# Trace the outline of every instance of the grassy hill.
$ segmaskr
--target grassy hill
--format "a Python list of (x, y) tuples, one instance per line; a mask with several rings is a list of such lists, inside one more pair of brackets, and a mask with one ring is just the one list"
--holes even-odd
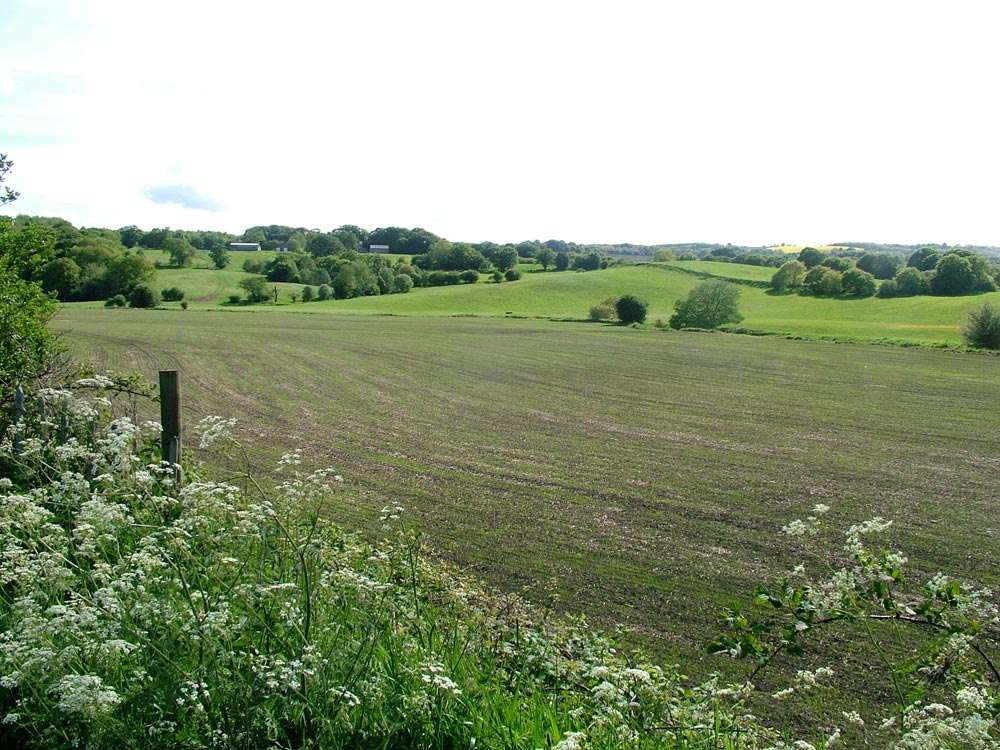
[[(775, 272), (770, 268), (713, 262), (693, 261), (664, 264), (626, 265), (595, 272), (543, 272), (536, 266), (526, 266), (521, 281), (416, 289), (407, 294), (292, 304), (290, 295), (301, 292), (301, 284), (279, 284), (279, 305), (254, 307), (255, 312), (308, 313), (330, 315), (364, 315), (528, 317), (575, 320), (585, 320), (591, 306), (608, 297), (630, 293), (645, 297), (650, 303), (648, 323), (668, 320), (676, 300), (685, 296), (704, 277), (719, 278), (762, 285)], [(746, 319), (737, 327), (758, 333), (795, 337), (941, 347), (961, 345), (960, 327), (969, 309), (989, 299), (1000, 305), (1000, 292), (966, 297), (919, 297), (884, 299), (835, 299), (775, 293), (763, 288), (743, 284), (740, 306)], [(217, 309), (232, 294), (241, 292), (238, 283), (246, 274), (238, 270), (178, 269), (159, 269), (156, 288), (177, 286), (186, 291), (189, 304), (194, 309)]]

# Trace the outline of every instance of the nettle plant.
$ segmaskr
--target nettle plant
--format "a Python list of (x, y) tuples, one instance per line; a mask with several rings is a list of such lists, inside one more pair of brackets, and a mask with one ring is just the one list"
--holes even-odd
[[(385, 507), (376, 535), (351, 535), (324, 519), (324, 508), (342, 492), (343, 479), (328, 469), (303, 473), (300, 453), (283, 456), (273, 483), (242, 482), (248, 489), (203, 478), (196, 466), (185, 466), (183, 486), (174, 467), (158, 462), (154, 442), (160, 426), (112, 416), (117, 398), (134, 396), (134, 384), (94, 377), (79, 385), (95, 393), (86, 399), (79, 387), (46, 393), (0, 443), (6, 476), (0, 482), (0, 747), (371, 748), (661, 748), (665, 747), (756, 748), (774, 739), (747, 715), (738, 692), (711, 683), (690, 689), (676, 671), (640, 662), (619, 652), (613, 639), (590, 632), (585, 620), (561, 621), (513, 596), (492, 595), (421, 551), (417, 536), (403, 526), (398, 506)], [(232, 445), (233, 420), (209, 418), (200, 425), (201, 449)]]
[[(871, 540), (889, 529), (891, 522), (878, 518), (848, 528), (843, 548), (843, 564), (814, 577), (801, 564), (773, 586), (758, 586), (754, 592), (755, 610), (750, 614), (734, 603), (722, 615), (727, 630), (710, 647), (711, 651), (754, 662), (748, 685), (779, 655), (799, 656), (805, 654), (811, 638), (818, 632), (838, 625), (860, 629), (889, 681), (896, 706), (891, 714), (875, 718), (878, 728), (870, 738), (864, 719), (856, 712), (843, 712), (841, 724), (828, 727), (818, 744), (828, 748), (845, 732), (883, 746), (902, 748), (999, 748), (1000, 673), (995, 662), (998, 610), (989, 591), (972, 588), (939, 572), (922, 585), (908, 585), (903, 573), (907, 560), (902, 554), (873, 544)], [(797, 692), (811, 692), (834, 675), (834, 670), (828, 666), (799, 671), (791, 684), (769, 696), (780, 701)], [(791, 537), (813, 537), (820, 531), (828, 506), (818, 504), (806, 520), (795, 520), (782, 528)], [(810, 749), (811, 744), (800, 741), (780, 746)]]

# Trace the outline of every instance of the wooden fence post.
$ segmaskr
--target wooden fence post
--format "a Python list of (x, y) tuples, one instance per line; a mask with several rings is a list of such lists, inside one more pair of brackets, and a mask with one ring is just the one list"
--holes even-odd
[[(161, 441), (162, 460), (172, 466), (179, 467), (181, 460), (181, 427), (179, 375), (177, 371), (159, 371), (159, 383), (161, 410), (161, 424), (162, 428)], [(180, 482), (180, 471), (178, 467), (176, 479)]]

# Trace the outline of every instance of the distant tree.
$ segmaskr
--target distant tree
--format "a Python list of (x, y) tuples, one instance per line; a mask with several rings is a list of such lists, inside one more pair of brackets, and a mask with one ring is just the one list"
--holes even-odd
[(878, 286), (874, 276), (867, 272), (859, 268), (849, 268), (842, 273), (842, 289), (845, 294), (856, 297), (862, 298), (871, 297), (877, 292)]
[(548, 267), (553, 264), (556, 258), (555, 252), (545, 246), (537, 250), (535, 256), (543, 270), (547, 270)]
[(898, 286), (895, 279), (890, 279), (882, 282), (877, 292), (877, 297), (882, 298), (890, 298), (900, 296)]
[(393, 277), (391, 293), (408, 293), (413, 287), (414, 283), (412, 277), (404, 273), (398, 273)]
[(935, 274), (930, 283), (931, 293), (937, 295), (962, 295), (971, 293), (975, 289), (976, 277), (968, 259), (956, 254), (946, 254), (938, 262), (935, 269)]
[(244, 260), (242, 267), (243, 271), (248, 272), (246, 273), (260, 274), (264, 272), (266, 266), (266, 262), (263, 258), (255, 257), (251, 257)]
[(680, 254), (677, 258), (678, 261), (696, 261), (700, 258), (694, 253), (689, 251)]
[(134, 225), (129, 225), (118, 230), (120, 241), (126, 248), (133, 248), (139, 245), (144, 234), (139, 228)]
[(804, 247), (799, 253), (797, 259), (805, 265), (808, 270), (820, 264), (828, 255), (824, 252), (812, 247)]
[(302, 288), (301, 293), (301, 298), (304, 303), (312, 301), (315, 297), (315, 292), (312, 286), (307, 285)]
[(280, 282), (299, 283), (301, 280), (300, 272), (294, 258), (287, 254), (279, 254), (267, 267), (266, 277), (268, 281), (275, 282)]
[(156, 273), (155, 267), (142, 255), (137, 252), (129, 252), (111, 259), (108, 263), (102, 276), (102, 286), (105, 292), (104, 296), (112, 296), (119, 293), (128, 294), (138, 285), (151, 283)]
[(469, 283), (473, 284), (478, 283), (480, 277), (478, 271), (472, 269), (468, 269), (460, 273), (460, 279), (462, 283)]
[(317, 293), (317, 301), (324, 301), (333, 298), (333, 294), (332, 287), (326, 284), (323, 284), (318, 288)]
[(544, 249), (552, 253), (551, 258), (554, 258), (555, 253), (549, 248), (541, 245), (533, 241), (525, 241), (520, 243), (516, 246), (516, 250), (519, 256), (525, 258), (534, 258), (539, 259), (539, 252)]
[(986, 349), (1000, 349), (1000, 308), (995, 307), (991, 302), (986, 302), (982, 305), (967, 312), (967, 321), (962, 330), (963, 337), (970, 346)]
[(42, 288), (47, 292), (55, 292), (61, 301), (67, 301), (71, 299), (81, 280), (82, 269), (74, 260), (68, 257), (53, 259), (42, 268), (41, 277)]
[(849, 258), (841, 256), (830, 256), (823, 260), (819, 265), (829, 267), (842, 273), (851, 268), (855, 267), (855, 262)]
[(241, 280), (238, 285), (246, 291), (248, 301), (252, 303), (261, 303), (267, 301), (270, 297), (270, 291), (268, 281), (264, 276), (255, 275)]
[(504, 279), (509, 282), (520, 280), (522, 277), (521, 271), (513, 268), (507, 270), (504, 274)]
[(327, 234), (322, 234), (316, 233), (309, 236), (306, 242), (306, 251), (315, 258), (346, 253), (348, 249), (338, 237)]
[(230, 261), (231, 255), (226, 246), (222, 244), (217, 244), (209, 249), (209, 253), (215, 267), (220, 270), (224, 269)]
[(907, 296), (922, 295), (930, 293), (930, 284), (926, 273), (921, 271), (915, 266), (908, 266), (899, 271), (895, 278), (895, 286), (897, 296)]
[(618, 317), (624, 325), (641, 324), (646, 320), (648, 309), (648, 302), (644, 299), (635, 295), (627, 294), (618, 298), (615, 304), (615, 309)]
[(156, 308), (159, 304), (159, 297), (150, 285), (146, 284), (139, 284), (132, 289), (129, 295), (129, 306), (135, 308)]
[(166, 228), (154, 228), (144, 234), (138, 244), (144, 247), (152, 249), (161, 249), (165, 241), (170, 235), (170, 230)]
[(579, 255), (573, 258), (571, 266), (573, 270), (585, 271), (596, 270), (600, 268), (602, 263), (602, 255), (596, 252), (590, 252), (585, 254)]
[(834, 269), (820, 265), (812, 267), (807, 273), (803, 283), (805, 290), (811, 294), (819, 296), (833, 296), (842, 293), (842, 274)]
[(866, 253), (859, 258), (856, 264), (858, 268), (869, 273), (877, 279), (889, 279), (894, 278), (899, 270), (904, 265), (903, 256), (892, 253)]
[(437, 240), (425, 254), (413, 257), (412, 264), (424, 270), (457, 271), (472, 269), (479, 271), (485, 271), (488, 265), (485, 257), (468, 243), (452, 243), (445, 240)]
[(189, 266), (193, 260), (197, 253), (196, 249), (186, 240), (174, 237), (167, 237), (163, 242), (160, 249), (168, 253), (170, 257), (171, 264), (179, 268)]
[(618, 316), (617, 307), (618, 297), (610, 297), (595, 305), (591, 306), (589, 313), (590, 319), (594, 321), (609, 321), (614, 319)]
[(675, 301), (675, 311), (668, 323), (674, 329), (689, 328), (698, 328), (713, 329), (728, 323), (738, 323), (744, 319), (739, 310), (738, 305), (740, 290), (736, 285), (721, 281), (708, 281), (700, 284), (691, 290), (687, 298)]
[(358, 260), (354, 260), (341, 267), (332, 281), (334, 296), (339, 299), (344, 299), (378, 294), (378, 286), (376, 276), (365, 262)]
[(772, 276), (770, 283), (771, 288), (780, 291), (800, 289), (807, 271), (806, 267), (800, 260), (791, 260), (784, 263)]
[(497, 271), (504, 272), (513, 268), (517, 265), (519, 257), (518, 251), (512, 247), (506, 247), (495, 250), (492, 256), (491, 261)]
[(117, 294), (107, 299), (104, 304), (104, 307), (109, 308), (123, 308), (127, 306), (128, 302), (125, 296), (121, 294)]
[(668, 248), (659, 248), (653, 251), (652, 262), (666, 262), (675, 260), (676, 258), (674, 251)]
[(935, 267), (941, 256), (939, 252), (931, 248), (921, 248), (913, 253), (907, 260), (907, 266), (922, 271), (930, 271)]
[(175, 286), (170, 288), (162, 289), (160, 295), (162, 300), (167, 302), (174, 301), (180, 301), (184, 299), (185, 293), (183, 290)]
[(570, 264), (570, 257), (568, 253), (564, 252), (557, 252), (555, 258), (554, 263), (556, 271), (564, 271), (568, 269)]

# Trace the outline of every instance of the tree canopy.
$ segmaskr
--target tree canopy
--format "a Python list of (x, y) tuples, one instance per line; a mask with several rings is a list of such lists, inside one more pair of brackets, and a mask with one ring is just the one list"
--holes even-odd
[(714, 329), (722, 325), (741, 322), (743, 317), (739, 310), (738, 303), (741, 291), (737, 286), (727, 282), (714, 280), (704, 282), (692, 289), (687, 298), (675, 301), (675, 311), (668, 322), (673, 329), (692, 328)]

